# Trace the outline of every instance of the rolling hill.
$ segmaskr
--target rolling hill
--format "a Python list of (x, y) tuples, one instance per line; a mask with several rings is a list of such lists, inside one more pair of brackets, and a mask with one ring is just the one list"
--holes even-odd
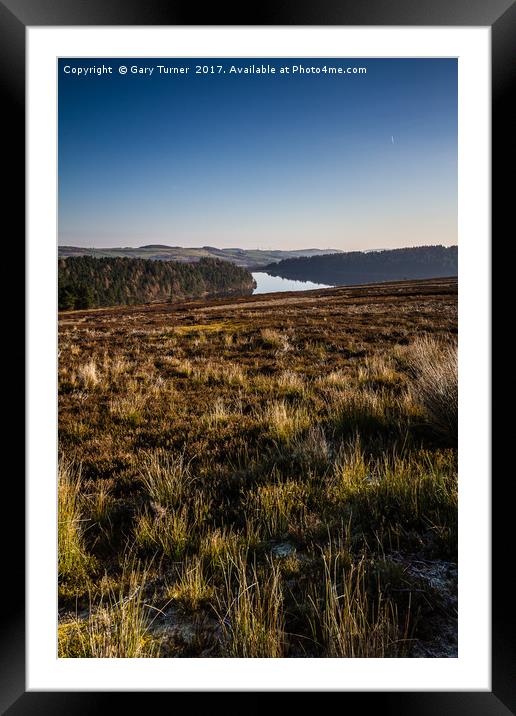
[(188, 263), (198, 262), (201, 258), (211, 258), (222, 259), (251, 270), (285, 259), (306, 256), (315, 256), (327, 253), (336, 253), (337, 249), (312, 249), (288, 251), (232, 248), (218, 248), (210, 246), (191, 248), (158, 244), (150, 244), (137, 247), (88, 248), (69, 246), (58, 246), (58, 258), (63, 258), (79, 256), (106, 257), (121, 257), (147, 259), (159, 261), (172, 261)]

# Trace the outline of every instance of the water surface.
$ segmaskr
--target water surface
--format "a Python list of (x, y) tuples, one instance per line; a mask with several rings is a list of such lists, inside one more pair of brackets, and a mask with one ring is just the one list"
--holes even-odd
[(302, 291), (331, 287), (333, 286), (306, 281), (287, 279), (277, 276), (273, 276), (263, 272), (253, 272), (252, 274), (258, 286), (254, 289), (253, 294), (261, 294), (275, 292)]

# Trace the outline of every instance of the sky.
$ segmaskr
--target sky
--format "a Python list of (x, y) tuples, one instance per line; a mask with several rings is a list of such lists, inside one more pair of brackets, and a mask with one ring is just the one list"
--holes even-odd
[[(457, 61), (453, 59), (301, 59), (89, 58), (59, 60), (58, 120), (59, 244), (87, 247), (137, 246), (155, 244), (273, 249), (328, 248), (355, 250), (457, 243)], [(231, 72), (253, 66), (275, 68), (275, 73)], [(159, 67), (189, 69), (182, 73), (159, 72)], [(342, 73), (324, 73), (323, 68), (343, 68)], [(196, 73), (196, 65), (208, 68), (208, 73)], [(359, 66), (367, 72), (346, 72)]]

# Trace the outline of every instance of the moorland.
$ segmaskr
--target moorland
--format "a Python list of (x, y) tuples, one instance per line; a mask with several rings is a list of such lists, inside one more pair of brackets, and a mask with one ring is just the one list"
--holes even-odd
[(300, 292), (68, 311), (59, 314), (59, 478), (58, 487), (59, 655), (63, 657), (432, 657), (457, 655), (457, 281), (452, 277)]

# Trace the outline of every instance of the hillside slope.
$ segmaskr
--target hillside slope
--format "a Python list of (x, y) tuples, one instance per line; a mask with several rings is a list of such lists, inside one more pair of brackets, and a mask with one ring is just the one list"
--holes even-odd
[(423, 246), (419, 247), (371, 252), (353, 252), (301, 258), (287, 259), (275, 264), (271, 264), (264, 269), (269, 274), (285, 278), (337, 285), (352, 285), (387, 281), (419, 279), (456, 276), (458, 271), (458, 255), (457, 246), (448, 247), (440, 246)]

